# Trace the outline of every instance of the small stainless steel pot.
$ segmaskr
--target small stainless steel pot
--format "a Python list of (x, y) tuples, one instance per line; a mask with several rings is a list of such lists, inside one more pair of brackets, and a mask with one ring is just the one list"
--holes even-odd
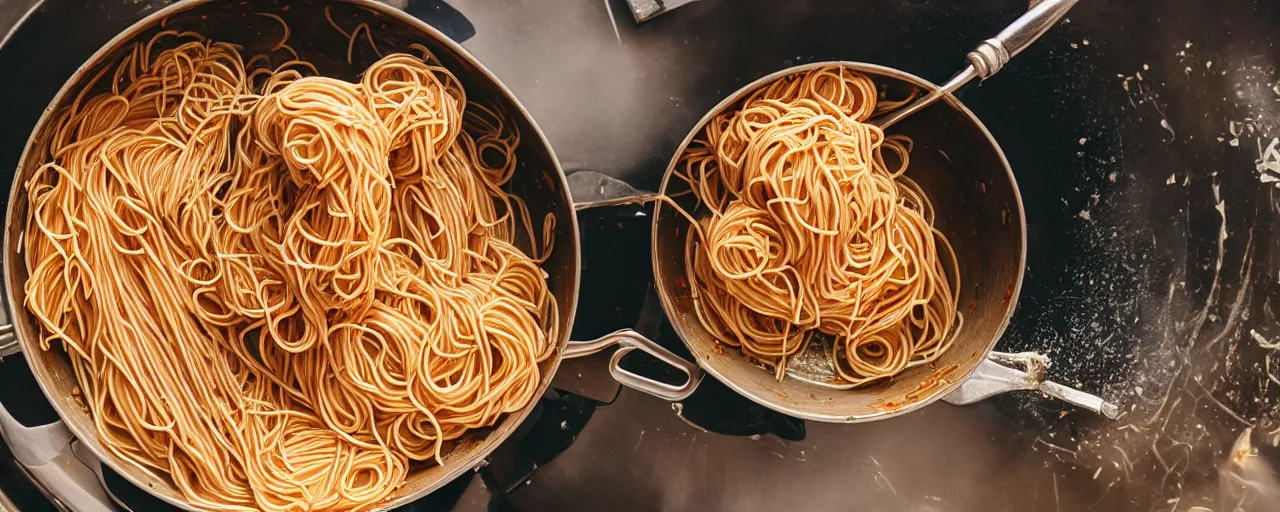
[[(1035, 389), (1115, 419), (1119, 408), (1095, 396), (1045, 380), (1046, 358), (1036, 355), (992, 352), (1014, 311), (1022, 283), (1026, 254), (1026, 228), (1021, 198), (1010, 165), (989, 130), (951, 93), (974, 78), (988, 78), (1060, 19), (1077, 0), (1036, 1), (1025, 15), (969, 54), (966, 68), (941, 86), (897, 69), (860, 62), (819, 62), (785, 69), (746, 85), (708, 112), (690, 131), (671, 160), (657, 194), (639, 192), (606, 176), (579, 173), (571, 176), (571, 189), (581, 205), (589, 195), (590, 204), (617, 204), (648, 201), (660, 195), (677, 198), (683, 209), (697, 213), (686, 183), (672, 176), (681, 154), (712, 118), (738, 105), (747, 95), (780, 77), (838, 63), (868, 75), (878, 85), (890, 91), (923, 90), (919, 100), (872, 122), (915, 141), (908, 175), (920, 185), (935, 207), (937, 228), (947, 236), (958, 256), (962, 285), (958, 299), (965, 321), (952, 347), (933, 364), (912, 367), (885, 382), (850, 390), (838, 385), (828, 349), (815, 343), (788, 363), (788, 377), (780, 382), (771, 373), (733, 348), (722, 348), (696, 318), (693, 295), (685, 278), (685, 236), (691, 228), (687, 219), (663, 203), (656, 204), (652, 234), (652, 258), (657, 292), (669, 321), (703, 369), (743, 396), (781, 413), (816, 421), (848, 423), (881, 419), (909, 412), (941, 399), (963, 405), (1009, 390)], [(696, 382), (673, 386), (625, 372), (613, 364), (614, 375), (623, 384), (666, 397), (688, 392)], [(642, 346), (647, 340), (633, 331), (621, 331), (580, 348), (600, 350), (614, 342)]]

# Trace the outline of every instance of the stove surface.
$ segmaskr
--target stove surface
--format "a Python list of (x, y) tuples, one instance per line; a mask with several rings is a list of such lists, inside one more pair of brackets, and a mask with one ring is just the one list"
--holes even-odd
[[(413, 510), (737, 510), (846, 509), (898, 511), (1075, 510), (1263, 511), (1279, 509), (1280, 369), (1269, 364), (1280, 344), (1280, 245), (1280, 191), (1256, 165), (1280, 131), (1274, 27), (1280, 26), (1280, 4), (1242, 0), (1196, 3), (1173, 0), (1133, 0), (1084, 3), (997, 76), (959, 94), (999, 140), (1019, 180), (1028, 218), (1028, 272), (1016, 315), (998, 350), (1043, 352), (1053, 360), (1048, 377), (1121, 404), (1126, 415), (1114, 422), (1034, 393), (1009, 394), (963, 408), (940, 404), (891, 420), (857, 425), (818, 424), (781, 416), (748, 402), (708, 377), (694, 397), (674, 405), (620, 387), (607, 376), (605, 354), (566, 362), (535, 416), (482, 468), (409, 508)], [(644, 189), (654, 189), (676, 145), (707, 110), (746, 82), (788, 65), (836, 59), (876, 62), (940, 81), (957, 70), (969, 48), (996, 32), (1026, 8), (1021, 0), (863, 2), (702, 0), (636, 25), (622, 0), (450, 0), (408, 0), (405, 8), (456, 37), (512, 89), (546, 132), (566, 168), (597, 170)], [(1, 81), (6, 121), (0, 128), (0, 167), (11, 169), (43, 107), (78, 64), (113, 34), (169, 1), (103, 0), (87, 6), (68, 0), (45, 0), (0, 49), (2, 69), (21, 69), (21, 79)], [(582, 211), (583, 286), (574, 338), (586, 339), (635, 326), (672, 350), (683, 350), (649, 294), (648, 219), (645, 208), (620, 207)], [(57, 419), (35, 388), (21, 355), (0, 362), (0, 400), (21, 423), (32, 427)], [(53, 507), (6, 451), (0, 455), (0, 488), (22, 510)], [(136, 510), (154, 510), (154, 501), (104, 475), (115, 495)], [(17, 23), (23, 2), (0, 3), (0, 22)], [(645, 373), (645, 360), (626, 361)]]

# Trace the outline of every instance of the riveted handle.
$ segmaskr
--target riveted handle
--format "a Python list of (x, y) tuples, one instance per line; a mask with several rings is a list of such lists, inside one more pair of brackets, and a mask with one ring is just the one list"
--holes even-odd
[[(630, 329), (624, 329), (594, 340), (582, 342), (570, 342), (564, 353), (564, 358), (575, 358), (594, 354), (614, 346), (619, 347), (611, 357), (609, 365), (610, 373), (620, 384), (669, 401), (680, 401), (693, 394), (703, 377), (703, 372), (699, 366), (680, 357), (635, 331)], [(637, 349), (645, 351), (659, 360), (683, 373), (686, 378), (682, 384), (670, 384), (652, 379), (627, 370), (620, 366), (621, 359), (627, 354)]]

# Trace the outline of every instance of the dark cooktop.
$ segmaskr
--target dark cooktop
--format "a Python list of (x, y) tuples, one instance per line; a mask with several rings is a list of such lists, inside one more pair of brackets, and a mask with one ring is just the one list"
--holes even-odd
[[(1127, 414), (1115, 422), (1032, 393), (1006, 395), (964, 408), (938, 404), (893, 420), (857, 425), (809, 424), (770, 413), (708, 381), (689, 401), (673, 405), (613, 385), (598, 357), (566, 363), (536, 416), (478, 475), (467, 476), (412, 508), (416, 510), (905, 510), (909, 511), (1064, 510), (1213, 511), (1280, 509), (1276, 448), (1280, 430), (1280, 366), (1269, 365), (1280, 341), (1280, 187), (1256, 163), (1280, 131), (1279, 3), (1253, 1), (1083, 0), (1067, 18), (994, 78), (959, 94), (1001, 143), (1019, 181), (1028, 219), (1028, 271), (1017, 313), (998, 350), (1043, 352), (1053, 360), (1048, 377), (1120, 403)], [(408, 0), (408, 10), (454, 35), (512, 89), (547, 133), (566, 169), (592, 169), (652, 190), (680, 140), (705, 111), (746, 82), (786, 66), (820, 60), (856, 60), (891, 65), (940, 82), (957, 70), (970, 47), (995, 33), (1027, 7), (1025, 0), (789, 1), (701, 0), (637, 26), (621, 0), (450, 0)], [(120, 29), (168, 1), (102, 0), (87, 6), (67, 0), (46, 0), (0, 50), (5, 123), (0, 128), (0, 167), (11, 169), (40, 110), (79, 63)], [(673, 350), (681, 347), (645, 302), (650, 272), (646, 210), (633, 207), (583, 212), (584, 284), (574, 336), (580, 340), (638, 324)], [(36, 422), (40, 407), (12, 358), (1, 365), (4, 403), (29, 402)], [(0, 476), (7, 493), (23, 480)]]

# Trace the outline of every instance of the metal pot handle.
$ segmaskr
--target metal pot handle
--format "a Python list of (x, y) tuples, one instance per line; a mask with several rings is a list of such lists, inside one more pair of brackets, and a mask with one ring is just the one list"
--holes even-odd
[(0, 432), (18, 461), (26, 466), (39, 466), (50, 462), (60, 455), (72, 439), (72, 435), (61, 419), (51, 423), (34, 427), (27, 427), (18, 422), (0, 403)]
[[(1048, 395), (1080, 407), (1099, 413), (1112, 420), (1117, 419), (1121, 414), (1119, 407), (1096, 396), (1046, 379), (1047, 357), (1034, 353), (1011, 353), (992, 352), (978, 367), (975, 372), (956, 389), (942, 399), (947, 402), (956, 405), (972, 404), (998, 394), (1019, 390), (1038, 390)], [(1013, 368), (1007, 364), (1020, 364), (1025, 370)]]
[(34, 427), (27, 427), (18, 422), (0, 403), (0, 435), (8, 445), (15, 458), (42, 486), (42, 490), (60, 509), (96, 512), (110, 512), (113, 508), (104, 487), (100, 487), (94, 482), (100, 463), (88, 450), (80, 449), (80, 442), (74, 438), (62, 420)]
[[(703, 372), (699, 366), (680, 357), (635, 331), (630, 329), (623, 329), (594, 340), (582, 342), (570, 341), (562, 357), (567, 359), (588, 356), (617, 345), (619, 347), (610, 358), (609, 367), (610, 373), (620, 384), (672, 402), (684, 400), (694, 392), (703, 378)], [(619, 363), (625, 355), (637, 349), (644, 351), (685, 374), (686, 380), (683, 384), (675, 385), (662, 382), (640, 375), (622, 368)]]
[[(70, 432), (61, 419), (48, 424), (31, 427), (24, 426), (11, 415), (4, 406), (0, 403), (0, 435), (9, 446), (15, 457), (22, 464), (28, 466), (40, 466), (51, 462), (62, 454), (73, 438)], [(0, 358), (12, 356), (21, 352), (21, 347), (18, 342), (13, 323), (0, 324)], [(7, 317), (6, 311), (0, 311), (0, 317)]]
[[(669, 401), (680, 401), (691, 395), (701, 381), (703, 374), (700, 367), (676, 355), (632, 329), (623, 329), (594, 340), (581, 342), (570, 341), (563, 355), (566, 359), (588, 356), (602, 351), (616, 345), (620, 347), (611, 357), (609, 367), (611, 376), (621, 384)], [(640, 191), (625, 182), (598, 172), (587, 170), (579, 170), (566, 175), (566, 179), (575, 211), (597, 207), (644, 203), (655, 199), (657, 195), (651, 192)], [(636, 349), (641, 349), (685, 374), (687, 378), (683, 385), (673, 385), (654, 380), (623, 369), (619, 364), (623, 356)]]
[(654, 200), (659, 197), (656, 193), (638, 190), (625, 182), (599, 172), (588, 170), (578, 170), (566, 175), (566, 180), (570, 194), (574, 204), (574, 211), (606, 206), (616, 206), (630, 204), (639, 204)]
[[(22, 464), (29, 467), (40, 466), (50, 463), (64, 453), (74, 437), (61, 419), (48, 424), (31, 427), (25, 426), (14, 418), (1, 403), (0, 405), (0, 436), (8, 444), (16, 459)], [(18, 354), (22, 351), (18, 341), (13, 322), (0, 324), (0, 359)], [(8, 321), (8, 311), (0, 310), (0, 321)]]

